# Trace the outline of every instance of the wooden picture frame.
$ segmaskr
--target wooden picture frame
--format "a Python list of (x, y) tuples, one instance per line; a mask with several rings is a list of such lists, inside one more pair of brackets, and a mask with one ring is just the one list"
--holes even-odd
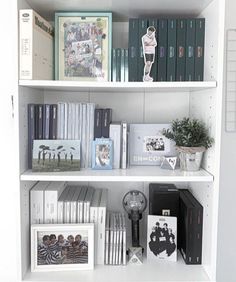
[(96, 81), (110, 81), (111, 67), (111, 56), (112, 34), (112, 13), (108, 12), (59, 12), (55, 14), (55, 79), (60, 80)]

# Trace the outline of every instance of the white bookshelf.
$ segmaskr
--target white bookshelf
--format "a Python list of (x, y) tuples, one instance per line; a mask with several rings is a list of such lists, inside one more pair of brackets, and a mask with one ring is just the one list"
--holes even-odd
[(32, 170), (28, 170), (21, 175), (21, 180), (24, 181), (77, 181), (94, 182), (98, 181), (105, 182), (213, 182), (213, 175), (202, 169), (196, 172), (190, 172), (182, 171), (179, 169), (173, 171), (169, 170), (161, 169), (160, 167), (152, 166), (142, 166), (138, 167), (131, 167), (127, 169), (100, 170), (84, 169), (80, 171), (72, 172), (59, 172), (53, 173), (49, 172), (45, 173), (40, 173), (32, 172)]
[(115, 282), (170, 282), (174, 281), (193, 282), (202, 282), (209, 281), (209, 278), (202, 266), (196, 265), (186, 265), (182, 258), (179, 254), (177, 263), (169, 262), (162, 262), (156, 263), (145, 260), (143, 265), (139, 266), (130, 265), (124, 266), (96, 266), (94, 270), (90, 271), (57, 272), (36, 273), (32, 273), (28, 271), (25, 277), (25, 281), (40, 281), (44, 282), (49, 281), (58, 282), (62, 282), (66, 281), (71, 282), (111, 282), (111, 278)]
[(217, 84), (216, 81), (203, 81), (195, 82), (197, 81), (185, 82), (154, 82), (152, 83), (148, 82), (142, 83), (144, 82), (93, 82), (71, 81), (65, 81), (43, 80), (20, 80), (19, 83), (20, 86), (24, 86), (35, 89), (51, 90), (64, 91), (94, 91), (98, 92), (105, 91), (128, 91), (141, 91), (148, 90), (158, 92), (168, 92), (172, 91), (179, 92), (187, 92), (198, 91), (216, 88)]
[[(216, 281), (216, 271), (217, 235), (220, 158), (222, 120), (223, 64), (224, 16), (224, 6), (225, 0), (172, 0), (168, 1), (164, 0), (129, 1), (101, 0), (82, 1), (70, 0), (66, 1), (54, 0), (17, 0), (18, 8), (33, 8), (40, 14), (52, 22), (55, 10), (71, 11), (75, 10), (84, 11), (112, 11), (114, 20), (113, 47), (127, 47), (127, 22), (130, 17), (148, 16), (159, 17), (167, 16), (206, 17), (205, 58), (205, 82), (157, 82), (153, 83), (131, 82), (94, 82), (35, 80), (22, 80), (15, 82), (16, 94), (14, 107), (15, 111), (15, 132), (17, 147), (17, 165), (17, 197), (19, 220), (18, 252), (20, 280), (25, 281), (102, 282), (115, 281), (119, 282), (198, 281)], [(118, 210), (122, 210), (121, 200), (123, 195), (132, 188), (139, 189), (148, 195), (148, 186), (150, 182), (170, 182), (181, 188), (189, 188), (204, 208), (203, 245), (202, 265), (193, 266), (185, 264), (179, 255), (177, 263), (166, 263), (146, 262), (141, 266), (95, 266), (94, 271), (68, 271), (48, 273), (30, 273), (29, 192), (36, 181), (74, 181), (91, 183), (94, 187), (104, 187), (109, 189), (109, 195), (110, 207)], [(55, 103), (64, 101), (68, 102), (92, 102), (102, 107), (111, 107), (114, 111), (114, 120), (125, 120), (129, 123), (169, 123), (174, 119), (186, 116), (203, 120), (209, 128), (211, 136), (215, 139), (214, 147), (206, 152), (201, 171), (195, 172), (171, 171), (149, 166), (131, 167), (126, 170), (96, 171), (88, 169), (77, 172), (49, 173), (35, 173), (27, 168), (27, 103)], [(143, 227), (146, 224), (144, 216)], [(141, 233), (147, 233), (144, 228)]]

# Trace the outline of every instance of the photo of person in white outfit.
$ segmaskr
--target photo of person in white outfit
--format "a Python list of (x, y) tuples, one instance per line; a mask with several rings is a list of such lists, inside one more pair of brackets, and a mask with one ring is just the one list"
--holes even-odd
[(150, 77), (151, 68), (155, 58), (155, 49), (157, 45), (157, 42), (155, 36), (156, 31), (155, 27), (151, 26), (147, 28), (147, 33), (143, 36), (142, 37), (142, 41), (144, 57), (144, 61), (145, 65), (144, 68), (144, 72), (143, 81), (153, 81), (153, 79), (154, 78)]

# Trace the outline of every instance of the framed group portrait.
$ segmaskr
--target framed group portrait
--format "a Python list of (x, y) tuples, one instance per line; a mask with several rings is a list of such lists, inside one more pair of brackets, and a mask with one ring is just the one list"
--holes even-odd
[(110, 81), (111, 57), (112, 33), (112, 13), (108, 12), (57, 12), (55, 15), (55, 79), (60, 80), (96, 81)]
[(94, 224), (85, 223), (87, 224), (49, 224), (31, 225), (31, 272), (55, 271), (76, 270), (89, 270), (94, 268)]

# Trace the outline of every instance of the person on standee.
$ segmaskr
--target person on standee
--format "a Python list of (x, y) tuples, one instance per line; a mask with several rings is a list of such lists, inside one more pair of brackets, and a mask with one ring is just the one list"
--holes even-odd
[(148, 26), (147, 33), (142, 37), (142, 41), (144, 56), (144, 61), (145, 65), (144, 68), (144, 72), (143, 81), (153, 81), (153, 79), (154, 78), (150, 77), (151, 68), (155, 58), (155, 49), (157, 45), (157, 43), (155, 35), (156, 30), (155, 27), (151, 26), (149, 28)]

